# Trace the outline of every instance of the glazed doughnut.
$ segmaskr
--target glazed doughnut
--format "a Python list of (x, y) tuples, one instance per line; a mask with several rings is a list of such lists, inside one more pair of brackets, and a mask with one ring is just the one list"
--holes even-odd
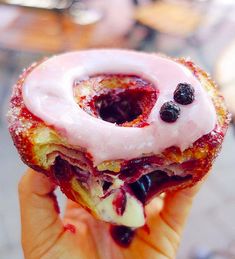
[(209, 171), (220, 148), (230, 120), (222, 98), (213, 82), (208, 75), (189, 60), (181, 59), (174, 60), (160, 55), (123, 50), (108, 49), (81, 51), (58, 55), (34, 64), (23, 73), (14, 87), (9, 113), (9, 129), (16, 147), (25, 163), (32, 168), (47, 175), (54, 182), (58, 184), (67, 197), (79, 203), (99, 219), (115, 224), (133, 227), (139, 227), (145, 224), (144, 206), (155, 196), (161, 193), (189, 187), (199, 181)]

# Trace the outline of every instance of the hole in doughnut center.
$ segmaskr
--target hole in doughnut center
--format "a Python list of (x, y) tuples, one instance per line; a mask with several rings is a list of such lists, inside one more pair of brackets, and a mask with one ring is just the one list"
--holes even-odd
[(89, 79), (81, 81), (75, 84), (74, 92), (77, 102), (82, 109), (94, 117), (99, 118), (105, 121), (128, 127), (143, 127), (147, 125), (147, 119), (157, 99), (158, 90), (156, 88), (152, 83), (134, 75), (108, 74), (110, 75), (97, 75), (89, 78)]
[(104, 95), (99, 96), (95, 102), (95, 106), (100, 117), (104, 120), (113, 123), (122, 124), (126, 122), (130, 122), (134, 120), (140, 115), (142, 114), (142, 109), (141, 104), (143, 97), (143, 93), (138, 92), (134, 92), (130, 90), (128, 90), (121, 92), (113, 91), (108, 93)]

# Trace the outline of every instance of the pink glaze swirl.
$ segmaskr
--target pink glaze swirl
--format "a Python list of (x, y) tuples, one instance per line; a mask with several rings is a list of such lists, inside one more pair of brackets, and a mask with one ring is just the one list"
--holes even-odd
[[(192, 145), (194, 141), (213, 130), (217, 122), (215, 108), (207, 93), (199, 81), (188, 68), (170, 59), (153, 54), (124, 50), (106, 49), (108, 50), (93, 50), (73, 52), (52, 57), (35, 68), (26, 79), (23, 86), (23, 97), (26, 107), (35, 115), (43, 120), (46, 124), (54, 127), (59, 133), (65, 137), (70, 145), (84, 147), (93, 157), (95, 165), (107, 160), (126, 159), (126, 160), (138, 157), (144, 154), (158, 154), (168, 147), (177, 145), (182, 151)], [(73, 91), (73, 84), (74, 80), (88, 79), (93, 74), (121, 74), (136, 75), (153, 83), (159, 91), (159, 96), (148, 118), (149, 125), (141, 128), (133, 127), (122, 127), (93, 117), (80, 108), (74, 100)], [(167, 123), (161, 120), (159, 113), (162, 104), (173, 99), (173, 94), (178, 84), (185, 82), (191, 84), (195, 90), (195, 101), (189, 105), (180, 105), (181, 113), (177, 121), (173, 123)]]

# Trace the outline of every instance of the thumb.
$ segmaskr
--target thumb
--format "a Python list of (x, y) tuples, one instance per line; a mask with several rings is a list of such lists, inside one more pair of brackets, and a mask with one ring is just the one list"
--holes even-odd
[(38, 257), (40, 258), (43, 253), (48, 250), (53, 246), (60, 235), (63, 231), (63, 225), (61, 220), (59, 216), (59, 210), (57, 202), (56, 197), (53, 192), (55, 188), (55, 185), (51, 183), (49, 179), (45, 176), (30, 169), (29, 169), (22, 178), (19, 184), (19, 196), (21, 216), (22, 236), (22, 245), (26, 258), (30, 257), (31, 258)]
[(194, 187), (172, 192), (167, 193), (161, 202), (160, 198), (154, 200), (148, 205), (146, 209), (147, 217), (147, 225), (150, 230), (147, 235), (142, 231), (137, 232), (138, 237), (143, 240), (152, 247), (153, 247), (167, 258), (175, 258), (176, 252), (178, 248), (181, 236), (182, 231), (192, 205), (193, 200), (200, 187), (200, 183)]
[(195, 186), (178, 191), (174, 192), (171, 192), (167, 194), (164, 200), (164, 204), (163, 209), (160, 214), (162, 218), (168, 226), (170, 226), (174, 231), (180, 235), (181, 234), (190, 211), (192, 206), (193, 201), (201, 186), (203, 182), (198, 182)]

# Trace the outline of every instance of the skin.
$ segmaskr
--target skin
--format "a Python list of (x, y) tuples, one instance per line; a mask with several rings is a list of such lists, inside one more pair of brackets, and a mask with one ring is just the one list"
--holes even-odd
[(140, 228), (137, 232), (131, 244), (128, 248), (123, 248), (117, 245), (112, 239), (109, 232), (109, 224), (100, 221), (94, 218), (85, 210), (70, 200), (68, 200), (63, 218), (56, 209), (56, 196), (52, 194), (56, 187), (43, 175), (35, 172), (29, 169), (22, 178), (19, 184), (19, 195), (21, 211), (22, 235), (22, 244), (24, 255), (26, 259), (69, 259), (88, 259), (92, 258), (97, 259), (147, 258), (158, 259), (175, 258), (180, 241), (182, 232), (195, 196), (199, 189), (201, 184), (197, 185), (192, 188), (166, 194), (165, 197), (156, 198), (146, 207), (147, 223), (150, 233), (144, 228)]

